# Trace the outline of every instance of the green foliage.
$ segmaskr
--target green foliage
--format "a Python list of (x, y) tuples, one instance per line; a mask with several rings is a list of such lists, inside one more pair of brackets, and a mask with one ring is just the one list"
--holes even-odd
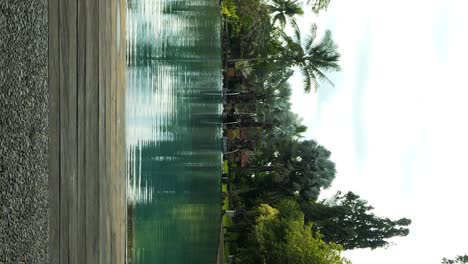
[(274, 203), (284, 198), (293, 197), (297, 196), (304, 200), (315, 200), (318, 196), (321, 189), (330, 187), (336, 172), (335, 165), (330, 159), (330, 152), (312, 140), (305, 140), (301, 141), (288, 139), (284, 139), (265, 146), (264, 153), (257, 149), (258, 156), (256, 161), (257, 165), (253, 165), (247, 168), (239, 169), (243, 172), (256, 175), (254, 179), (248, 178), (244, 189), (237, 187), (236, 192), (245, 200), (250, 204), (254, 205), (259, 203)]
[(270, 194), (268, 202), (273, 202), (284, 197), (289, 197), (298, 194), (303, 200), (313, 200), (317, 198), (321, 188), (326, 188), (330, 187), (336, 173), (335, 165), (330, 159), (331, 152), (313, 140), (297, 140), (286, 137), (279, 136), (279, 138), (269, 137), (257, 151), (257, 166), (250, 168), (253, 172), (268, 171), (268, 175), (263, 178), (261, 188)]
[(276, 21), (278, 21), (282, 29), (285, 27), (287, 18), (292, 18), (296, 15), (301, 15), (303, 14), (303, 10), (300, 3), (298, 3), (298, 0), (271, 0), (271, 4), (268, 5), (273, 16), (273, 20), (272, 24), (274, 25)]
[(312, 24), (309, 35), (303, 36), (294, 20), (290, 22), (295, 32), (292, 37), (282, 32), (279, 32), (284, 42), (271, 42), (275, 44), (267, 50), (275, 52), (267, 52), (267, 56), (260, 56), (244, 59), (231, 59), (230, 62), (237, 62), (258, 63), (275, 64), (278, 69), (285, 71), (295, 68), (299, 68), (303, 76), (304, 88), (306, 92), (310, 92), (312, 88), (316, 91), (319, 87), (319, 82), (325, 81), (332, 85), (334, 83), (324, 74), (328, 71), (340, 71), (339, 61), (341, 56), (337, 49), (337, 46), (333, 40), (330, 31), (326, 31), (324, 36), (321, 40), (316, 40), (316, 26)]
[[(231, 54), (238, 54), (241, 58), (227, 60), (239, 68), (241, 62), (247, 80), (235, 84), (236, 89), (240, 89), (238, 96), (234, 99), (236, 113), (254, 113), (245, 119), (238, 117), (242, 121), (248, 120), (242, 126), (248, 133), (249, 139), (255, 141), (255, 150), (249, 153), (250, 159), (248, 167), (231, 167), (229, 172), (236, 177), (230, 177), (230, 205), (240, 213), (229, 227), (229, 232), (235, 233), (237, 241), (230, 244), (236, 253), (239, 263), (287, 263), (349, 263), (339, 255), (342, 249), (388, 247), (387, 239), (397, 236), (406, 236), (410, 230), (406, 227), (412, 222), (405, 218), (394, 220), (377, 217), (372, 213), (373, 207), (353, 193), (336, 196), (333, 203), (315, 202), (321, 190), (330, 187), (336, 173), (335, 165), (331, 159), (331, 152), (313, 140), (302, 140), (302, 135), (307, 128), (299, 117), (291, 111), (291, 88), (288, 81), (296, 68), (303, 74), (305, 91), (317, 90), (322, 82), (333, 84), (325, 74), (330, 71), (339, 71), (340, 53), (328, 30), (321, 39), (317, 38), (317, 27), (312, 25), (308, 34), (303, 34), (294, 20), (295, 16), (302, 14), (302, 9), (297, 0), (225, 0), (222, 8), (226, 17), (236, 14), (239, 18), (228, 21)], [(330, 0), (317, 0), (312, 2), (315, 13), (325, 9)], [(293, 35), (286, 35), (282, 29), (288, 20), (294, 29)], [(300, 201), (300, 206), (295, 202), (289, 199)]]
[(306, 200), (312, 200), (317, 198), (321, 188), (328, 188), (335, 177), (335, 164), (330, 160), (331, 152), (313, 140), (301, 140), (302, 134), (307, 128), (302, 124), (302, 120), (290, 109), (290, 102), (291, 88), (287, 81), (292, 72), (291, 70), (281, 70), (255, 67), (248, 77), (250, 87), (254, 92), (255, 96), (246, 97), (245, 102), (239, 101), (239, 112), (255, 112), (258, 122), (269, 126), (269, 129), (251, 129), (250, 138), (256, 141), (255, 152), (251, 154), (250, 166), (246, 168), (234, 168), (230, 171), (235, 171), (245, 176), (238, 177), (234, 186), (233, 196), (243, 201), (245, 206), (253, 206), (263, 203), (274, 203), (283, 198), (299, 195)]
[(223, 174), (227, 174), (229, 171), (228, 161), (226, 159), (225, 161), (224, 159), (222, 168)]
[(255, 220), (255, 224), (249, 233), (249, 237), (245, 247), (241, 248), (240, 253), (237, 258), (238, 263), (255, 264), (261, 263), (276, 264), (301, 263), (330, 264), (350, 263), (347, 259), (343, 258), (340, 254), (342, 247), (334, 243), (327, 243), (321, 240), (319, 233), (312, 234), (312, 225), (308, 224), (304, 224), (304, 216), (300, 210), (299, 206), (292, 200), (284, 200), (278, 204), (276, 209), (267, 204), (263, 204), (254, 210)]
[(468, 263), (468, 255), (466, 254), (464, 255), (460, 255), (455, 258), (456, 259), (451, 259), (443, 258), (442, 262), (440, 263), (445, 264), (459, 264)]
[(284, 59), (288, 62), (290, 66), (297, 66), (303, 75), (304, 86), (305, 92), (310, 92), (312, 88), (316, 91), (319, 87), (319, 81), (324, 81), (333, 85), (332, 81), (326, 76), (325, 72), (330, 70), (335, 71), (340, 71), (341, 69), (338, 63), (341, 56), (337, 49), (337, 46), (333, 40), (331, 35), (331, 31), (327, 30), (322, 39), (316, 40), (317, 30), (316, 24), (311, 26), (309, 34), (303, 36), (299, 29), (298, 25), (292, 20), (292, 26), (294, 30), (293, 36), (291, 37), (283, 33), (283, 38), (287, 44)]
[(270, 14), (268, 5), (262, 1), (258, 0), (233, 0), (237, 8), (236, 12), (239, 17), (238, 21), (232, 24), (232, 30), (234, 31), (233, 40), (237, 44), (240, 51), (240, 55), (244, 57), (255, 57), (259, 56), (262, 57), (267, 56), (267, 53), (274, 52), (276, 45), (279, 45), (277, 36), (276, 29), (271, 23), (270, 18)]
[(324, 235), (323, 239), (329, 242), (333, 241), (341, 245), (346, 249), (365, 248), (375, 249), (376, 248), (389, 246), (387, 239), (397, 236), (406, 236), (409, 232), (407, 226), (411, 224), (411, 220), (404, 218), (397, 220), (391, 220), (388, 218), (382, 218), (377, 216), (372, 213), (373, 207), (369, 205), (357, 195), (351, 192), (342, 195), (339, 191), (330, 202), (305, 202), (301, 204), (302, 209), (305, 214), (306, 222), (314, 222), (316, 228)]
[[(303, 14), (303, 10), (299, 0), (273, 0), (269, 1), (257, 0), (230, 0), (235, 2), (239, 18), (235, 23), (231, 24), (231, 28), (234, 32), (233, 41), (238, 44), (240, 59), (231, 58), (230, 62), (246, 62), (251, 66), (260, 64), (264, 67), (269, 67), (268, 64), (274, 64), (276, 68), (283, 72), (298, 67), (304, 78), (304, 87), (306, 92), (310, 92), (312, 89), (317, 90), (319, 86), (319, 81), (324, 81), (334, 85), (326, 75), (328, 70), (339, 71), (340, 68), (338, 64), (340, 57), (330, 31), (326, 32), (324, 38), (316, 41), (316, 26), (312, 24), (310, 34), (302, 36), (296, 23), (294, 17)], [(293, 37), (289, 36), (282, 31), (285, 26), (288, 18), (294, 30)], [(313, 1), (313, 8), (326, 8), (328, 1)], [(275, 26), (279, 23), (279, 27)], [(228, 13), (232, 12), (222, 11)]]
[[(222, 184), (223, 203), (222, 210), (224, 211), (229, 209), (230, 208), (227, 190), (227, 184)], [(225, 227), (226, 229), (230, 228), (233, 224), (232, 218), (228, 216), (225, 214), (223, 214), (222, 219), (222, 225), (223, 231)], [(224, 255), (223, 257), (225, 262), (227, 262), (227, 258), (230, 254), (230, 244), (228, 240), (223, 243), (224, 249), (223, 248)]]
[(234, 0), (223, 0), (221, 3), (221, 11), (223, 15), (224, 16), (228, 19), (233, 20), (238, 20), (239, 18), (236, 12), (236, 8), (237, 8), (233, 1)]

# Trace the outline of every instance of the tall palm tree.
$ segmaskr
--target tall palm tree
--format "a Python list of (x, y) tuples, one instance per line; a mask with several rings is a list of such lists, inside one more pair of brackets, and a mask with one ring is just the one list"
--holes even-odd
[(229, 62), (257, 62), (262, 61), (266, 62), (277, 63), (286, 68), (297, 67), (301, 72), (303, 76), (304, 88), (306, 92), (310, 92), (312, 88), (316, 91), (319, 87), (319, 81), (325, 81), (333, 85), (330, 79), (326, 76), (325, 71), (333, 70), (334, 71), (340, 71), (341, 69), (338, 63), (341, 56), (337, 49), (337, 46), (333, 40), (331, 35), (331, 31), (327, 30), (321, 40), (316, 40), (317, 28), (313, 23), (309, 34), (303, 37), (295, 20), (291, 18), (291, 23), (294, 32), (292, 37), (283, 32), (282, 37), (285, 43), (284, 50), (281, 55), (272, 57), (260, 58), (230, 59)]
[(270, 10), (273, 15), (273, 24), (275, 24), (277, 20), (279, 22), (281, 27), (284, 28), (288, 17), (291, 18), (296, 15), (302, 15), (303, 13), (303, 9), (301, 8), (301, 4), (297, 2), (299, 0), (271, 0), (271, 4), (268, 5), (268, 6)]
[(283, 33), (283, 38), (286, 42), (290, 52), (285, 57), (290, 59), (293, 66), (297, 66), (303, 75), (304, 88), (306, 92), (310, 92), (314, 88), (315, 92), (319, 87), (319, 81), (325, 81), (333, 85), (333, 82), (326, 76), (325, 71), (333, 70), (334, 71), (340, 71), (339, 61), (341, 56), (337, 49), (337, 46), (333, 40), (330, 30), (327, 30), (321, 40), (316, 40), (317, 32), (317, 28), (315, 24), (312, 25), (309, 34), (303, 37), (296, 22), (292, 20), (292, 25), (294, 32), (292, 37), (291, 37)]

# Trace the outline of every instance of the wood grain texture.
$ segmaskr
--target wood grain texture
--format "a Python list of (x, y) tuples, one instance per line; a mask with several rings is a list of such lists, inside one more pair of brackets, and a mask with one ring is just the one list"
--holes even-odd
[(49, 219), (48, 223), (49, 243), (49, 263), (54, 264), (59, 263), (60, 253), (60, 114), (60, 98), (59, 89), (60, 85), (59, 54), (59, 48), (60, 44), (59, 39), (60, 38), (58, 24), (59, 26), (59, 0), (49, 0), (48, 12), (49, 32), (48, 45), (49, 49), (48, 62), (49, 106), (49, 176), (48, 180), (49, 192)]
[(86, 228), (88, 224), (86, 220), (86, 203), (87, 199), (86, 192), (87, 187), (86, 176), (87, 160), (85, 155), (86, 150), (89, 146), (86, 143), (86, 122), (85, 99), (87, 90), (86, 83), (86, 77), (88, 74), (86, 66), (86, 50), (88, 41), (86, 37), (86, 26), (88, 21), (86, 9), (86, 1), (77, 1), (77, 13), (78, 17), (77, 22), (77, 68), (78, 76), (77, 83), (78, 84), (77, 91), (77, 130), (78, 134), (77, 155), (77, 215), (78, 219), (77, 236), (77, 263), (85, 263), (86, 255)]
[(63, 87), (66, 92), (65, 102), (68, 113), (65, 117), (67, 120), (65, 129), (67, 133), (66, 142), (63, 147), (67, 150), (67, 155), (64, 157), (67, 163), (66, 170), (64, 171), (66, 178), (66, 200), (65, 206), (68, 211), (68, 263), (73, 264), (78, 263), (77, 255), (78, 243), (77, 245), (78, 235), (78, 193), (77, 186), (78, 182), (77, 175), (77, 151), (78, 147), (77, 142), (77, 74), (78, 76), (77, 67), (77, 0), (64, 0), (66, 9), (64, 19), (66, 22), (61, 30), (68, 32), (66, 42), (68, 46), (67, 53), (68, 64), (65, 68), (65, 87)]
[(86, 263), (96, 263), (99, 258), (99, 213), (100, 209), (99, 196), (99, 139), (99, 84), (98, 80), (99, 76), (99, 44), (98, 19), (99, 12), (98, 7), (98, 1), (90, 0), (85, 0), (87, 18), (86, 29), (86, 51), (85, 55), (86, 61), (85, 65), (86, 69), (86, 74), (85, 83), (87, 88), (86, 97), (86, 105), (85, 109), (86, 113), (86, 141), (85, 143), (87, 147), (85, 152), (86, 160), (86, 180), (87, 184), (86, 193), (86, 237), (87, 241), (86, 246)]
[(49, 182), (50, 207), (49, 212), (49, 263), (125, 263), (126, 241), (126, 184), (124, 167), (125, 147), (125, 108), (125, 1), (119, 0), (49, 0), (49, 77), (50, 109), (49, 165), (50, 169)]
[[(115, 42), (115, 30), (110, 30), (109, 50), (110, 75), (109, 84), (110, 86), (108, 92), (110, 103), (110, 107), (111, 111), (108, 111), (109, 128), (108, 135), (110, 144), (107, 145), (108, 149), (108, 155), (113, 162), (108, 164), (108, 172), (109, 170), (108, 178), (110, 183), (109, 186), (110, 187), (106, 197), (108, 204), (109, 231), (109, 238), (111, 242), (109, 246), (109, 254), (108, 256), (110, 263), (116, 263), (116, 256), (118, 253), (116, 247), (116, 221), (115, 214), (116, 207), (115, 205), (117, 201), (113, 197), (116, 193), (116, 187), (118, 184), (116, 181), (116, 167), (111, 164), (116, 161), (115, 157), (115, 153), (111, 148), (116, 146), (116, 114), (117, 116), (116, 107), (116, 80), (115, 82), (116, 75), (115, 68), (116, 70), (115, 59), (116, 55)], [(110, 8), (107, 10), (108, 22), (111, 27), (115, 27), (115, 15), (116, 11), (115, 4), (116, 0), (110, 0), (109, 2)]]
[(70, 46), (68, 41), (70, 32), (68, 28), (69, 21), (67, 19), (67, 8), (70, 1), (67, 0), (59, 2), (59, 24), (58, 24), (60, 39), (59, 58), (60, 64), (59, 68), (60, 72), (59, 98), (60, 104), (60, 176), (60, 243), (60, 264), (68, 263), (69, 247), (68, 243), (69, 237), (69, 218), (68, 201), (69, 196), (68, 171), (70, 154), (69, 154), (67, 141), (69, 133), (68, 124), (68, 120), (69, 110), (67, 106), (68, 102), (68, 93), (69, 95), (68, 82), (69, 50)]
[[(125, 35), (126, 15), (127, 9), (126, 4), (126, 0), (117, 0), (117, 13), (119, 17), (116, 22), (116, 29), (118, 32), (116, 39), (117, 47), (116, 51), (117, 57), (116, 63), (117, 71), (116, 79), (117, 81), (117, 105), (116, 110), (117, 114), (116, 123), (117, 121), (116, 128), (117, 134), (116, 139), (117, 157), (115, 162), (118, 164), (125, 164), (125, 153), (126, 149), (125, 138), (125, 129), (120, 129), (125, 126), (125, 100), (126, 92), (125, 94), (126, 81), (125, 77), (126, 73), (126, 42)], [(117, 206), (115, 212), (117, 212), (116, 219), (117, 237), (125, 237), (125, 239), (117, 239), (117, 256), (116, 263), (125, 263), (126, 257), (126, 250), (122, 251), (119, 249), (123, 248), (126, 249), (126, 235), (127, 217), (126, 190), (126, 173), (125, 166), (117, 166), (116, 171), (117, 179), (114, 181), (118, 183), (118, 191), (114, 198), (117, 202)]]
[(106, 249), (104, 236), (105, 232), (105, 222), (104, 215), (105, 205), (104, 196), (106, 185), (106, 129), (106, 88), (105, 84), (108, 76), (105, 69), (103, 61), (106, 61), (106, 53), (107, 47), (106, 38), (101, 34), (105, 33), (101, 30), (105, 25), (105, 10), (107, 7), (106, 0), (98, 1), (99, 18), (98, 21), (98, 50), (100, 51), (98, 55), (98, 79), (99, 119), (98, 133), (99, 135), (99, 161), (98, 165), (99, 175), (99, 184), (98, 188), (99, 192), (98, 201), (100, 210), (99, 211), (99, 235), (98, 239), (99, 255), (99, 263), (103, 263), (103, 256)]
[(100, 13), (99, 20), (99, 72), (100, 77), (99, 84), (99, 88), (102, 92), (104, 109), (102, 117), (104, 121), (103, 131), (103, 142), (100, 142), (103, 146), (102, 160), (100, 160), (100, 166), (103, 166), (104, 173), (100, 175), (100, 201), (101, 205), (100, 216), (100, 263), (110, 263), (109, 253), (110, 255), (110, 242), (109, 220), (110, 222), (108, 199), (107, 200), (109, 181), (108, 177), (110, 161), (108, 155), (110, 147), (109, 129), (110, 117), (109, 113), (111, 109), (109, 97), (109, 90), (110, 86), (108, 80), (110, 79), (109, 54), (109, 30), (104, 30), (109, 27), (108, 18), (108, 10), (110, 9), (109, 0), (101, 0), (99, 3), (99, 9)]

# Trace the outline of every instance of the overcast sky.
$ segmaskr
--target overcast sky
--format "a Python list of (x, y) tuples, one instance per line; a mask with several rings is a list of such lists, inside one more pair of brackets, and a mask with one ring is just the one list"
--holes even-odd
[(375, 207), (378, 215), (393, 218), (409, 217), (413, 221), (409, 236), (393, 240), (397, 244), (387, 249), (349, 251), (345, 253), (355, 264), (403, 264), (407, 263), (422, 264), (440, 263), (442, 258), (468, 253), (468, 14), (468, 0), (357, 0), (351, 1), (331, 0), (328, 11), (315, 18), (307, 13), (299, 22), (304, 31), (309, 23), (316, 20), (320, 30), (330, 29), (342, 55), (342, 72), (329, 75), (335, 83), (334, 87), (325, 85), (315, 94), (304, 95), (299, 75), (291, 79), (293, 86), (293, 110), (301, 115), (309, 129), (305, 137), (314, 139), (332, 151), (338, 172), (332, 188), (322, 194), (326, 197), (338, 190), (355, 192)]

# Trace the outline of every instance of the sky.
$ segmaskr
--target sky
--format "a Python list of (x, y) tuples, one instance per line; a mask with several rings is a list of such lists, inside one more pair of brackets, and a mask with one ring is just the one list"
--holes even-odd
[(417, 264), (440, 263), (443, 257), (452, 258), (459, 254), (468, 254), (468, 68), (468, 1), (464, 0), (357, 0), (353, 1), (331, 0), (328, 10), (316, 17), (308, 12), (298, 20), (302, 30), (306, 32), (311, 22), (316, 22), (320, 30), (330, 29), (342, 55), (341, 63), (342, 72), (327, 74), (336, 86), (324, 85), (316, 93), (304, 94), (300, 74), (295, 74), (290, 81), (293, 87), (292, 110), (300, 115), (308, 127), (306, 138), (314, 139), (331, 151), (338, 171), (332, 188), (323, 192), (322, 198), (329, 197), (338, 190), (355, 192), (375, 207), (374, 214), (395, 219), (406, 217), (413, 221), (409, 236), (392, 240), (396, 244), (386, 249), (345, 251), (344, 255), (357, 264)]

